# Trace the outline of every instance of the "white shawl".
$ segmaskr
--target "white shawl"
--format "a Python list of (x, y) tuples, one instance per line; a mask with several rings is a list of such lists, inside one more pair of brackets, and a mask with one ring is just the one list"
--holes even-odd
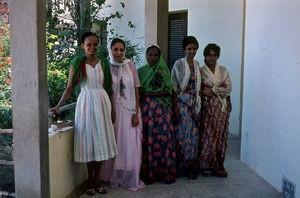
[(127, 73), (130, 77), (130, 86), (131, 84), (133, 88), (134, 86), (134, 80), (133, 75), (130, 69), (129, 64), (130, 60), (124, 57), (123, 56), (122, 62), (119, 62), (114, 59), (112, 55), (111, 49), (109, 49), (110, 64), (118, 67), (118, 73), (116, 85), (116, 90), (114, 90), (114, 94), (116, 102), (118, 102), (123, 109), (126, 110), (131, 113), (134, 114), (136, 113), (136, 105), (135, 90), (134, 88), (129, 90), (130, 92), (130, 98), (128, 99), (130, 104), (131, 105), (125, 104), (122, 101), (122, 99), (120, 93), (120, 85), (123, 72), (123, 68), (125, 69)]
[[(228, 71), (226, 69), (226, 71), (223, 78), (225, 78), (222, 80), (221, 78), (220, 65), (217, 63), (216, 62), (215, 71), (213, 74), (212, 72), (206, 64), (201, 68), (201, 69), (203, 73), (203, 78), (204, 76), (209, 78), (208, 81), (209, 85), (212, 86), (212, 91), (216, 94), (220, 101), (222, 105), (222, 112), (225, 112), (227, 107), (227, 101), (226, 99), (229, 94), (231, 91), (231, 82)], [(227, 86), (228, 86), (228, 89), (229, 93), (225, 92), (220, 92), (219, 88), (223, 86), (222, 85), (221, 83), (225, 81), (224, 80), (230, 81)]]
[[(172, 82), (174, 91), (177, 93), (178, 97), (184, 92), (189, 81), (190, 77), (190, 69), (186, 57), (179, 60), (182, 64), (183, 64), (181, 69), (181, 65), (176, 64), (178, 63), (176, 62), (172, 70)], [(196, 94), (196, 113), (199, 113), (201, 108), (201, 99), (200, 95), (201, 83), (201, 78), (200, 69), (198, 61), (194, 60), (193, 59), (193, 63), (196, 79), (195, 78)]]

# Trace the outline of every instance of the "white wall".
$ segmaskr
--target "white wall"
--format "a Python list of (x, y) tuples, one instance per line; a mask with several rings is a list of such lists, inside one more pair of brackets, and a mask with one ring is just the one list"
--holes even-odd
[(296, 197), (300, 198), (300, 128), (299, 126), (300, 118), (300, 25), (299, 21), (300, 15), (300, 1), (296, 0), (248, 0), (246, 6), (245, 58), (244, 87), (244, 99), (242, 133), (242, 140), (241, 159), (246, 163), (268, 182), (275, 186), (277, 190), (281, 191), (281, 180), (283, 175), (296, 185)]
[(196, 37), (200, 46), (196, 58), (202, 65), (204, 64), (203, 49), (209, 43), (217, 43), (221, 48), (221, 54), (219, 60), (219, 64), (226, 66), (229, 70), (233, 84), (233, 91), (231, 95), (233, 106), (230, 119), (230, 132), (239, 136), (240, 91), (241, 69), (242, 33), (243, 15), (243, 0), (228, 0), (224, 1), (216, 0), (180, 0), (182, 1), (174, 0), (169, 0), (169, 11), (184, 10), (188, 10), (188, 34)]
[[(233, 109), (230, 120), (230, 132), (237, 135), (239, 134), (239, 123), (240, 101), (240, 87), (241, 65), (242, 34), (243, 12), (243, 0), (228, 0), (224, 1), (214, 0), (204, 0), (200, 1), (196, 0), (169, 0), (169, 10), (172, 11), (188, 9), (188, 35), (192, 35), (196, 36), (199, 42), (200, 46), (196, 59), (200, 61), (201, 65), (203, 64), (203, 50), (206, 44), (214, 42), (221, 46), (221, 55), (219, 60), (220, 64), (225, 66), (229, 69), (233, 83), (233, 90), (232, 95)], [(112, 5), (112, 10), (120, 10), (124, 15), (123, 23), (116, 20), (112, 26), (119, 30), (122, 35), (129, 39), (137, 40), (140, 44), (140, 46), (144, 48), (144, 22), (145, 0), (141, 0), (137, 1), (133, 0), (129, 0), (125, 1), (126, 6), (125, 9), (121, 9), (119, 1), (112, 0), (108, 0), (108, 4)], [(126, 20), (131, 20), (137, 26), (133, 31), (128, 29)], [(144, 53), (140, 56), (143, 61), (138, 66), (142, 65), (144, 62)]]
[[(115, 29), (116, 33), (120, 35), (124, 36), (124, 38), (131, 41), (135, 44), (139, 44), (139, 45), (143, 50), (145, 47), (145, 42), (144, 38), (145, 28), (145, 0), (131, 0), (121, 1), (125, 3), (125, 7), (123, 9), (122, 7), (119, 0), (107, 0), (106, 3), (107, 5), (111, 5), (111, 8), (107, 9), (105, 9), (106, 14), (117, 11), (124, 15), (121, 19), (117, 19), (111, 20), (112, 25), (108, 26), (108, 29)], [(140, 56), (141, 61), (140, 63), (136, 65), (138, 67), (144, 65), (145, 58), (144, 51)], [(128, 21), (130, 21), (136, 26), (133, 29), (128, 27)]]

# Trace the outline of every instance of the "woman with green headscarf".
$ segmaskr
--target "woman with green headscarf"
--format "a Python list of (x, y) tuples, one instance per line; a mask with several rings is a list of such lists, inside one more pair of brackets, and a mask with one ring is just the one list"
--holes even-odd
[(138, 69), (138, 73), (140, 81), (141, 109), (143, 122), (143, 136), (142, 145), (143, 149), (141, 172), (141, 178), (146, 184), (150, 184), (156, 181), (160, 181), (169, 184), (175, 182), (176, 170), (176, 159), (174, 137), (174, 127), (172, 121), (172, 113), (171, 109), (172, 105), (171, 100), (172, 90), (172, 86), (170, 72), (166, 64), (162, 58), (159, 46), (155, 45), (150, 45), (146, 51), (147, 64)]

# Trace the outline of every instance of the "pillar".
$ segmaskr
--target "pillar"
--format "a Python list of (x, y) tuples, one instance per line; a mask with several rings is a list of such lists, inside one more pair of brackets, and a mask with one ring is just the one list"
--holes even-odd
[(14, 147), (15, 175), (16, 197), (33, 198), (46, 198), (50, 197), (49, 182), (49, 164), (48, 131), (47, 121), (48, 107), (48, 91), (46, 69), (46, 34), (45, 30), (46, 4), (46, 0), (14, 0), (10, 2), (11, 45), (12, 71), (12, 91), (13, 113)]
[(161, 47), (162, 55), (165, 61), (167, 62), (168, 60), (168, 0), (145, 0), (145, 45), (146, 47), (150, 44), (154, 43), (159, 45)]

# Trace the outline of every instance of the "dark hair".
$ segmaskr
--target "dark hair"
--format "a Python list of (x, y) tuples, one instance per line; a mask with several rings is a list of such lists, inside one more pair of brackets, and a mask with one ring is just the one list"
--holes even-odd
[(205, 48), (203, 52), (204, 57), (209, 56), (211, 50), (215, 52), (218, 57), (220, 56), (220, 47), (217, 45), (213, 43), (209, 43), (211, 44), (208, 44)]
[(150, 46), (149, 49), (148, 47), (146, 52), (147, 56), (149, 51), (151, 51), (149, 50), (154, 48), (158, 49), (159, 53), (159, 56), (161, 56), (161, 50), (159, 49), (160, 48), (154, 45), (152, 46)]
[(123, 45), (125, 49), (125, 43), (122, 39), (118, 38), (114, 38), (111, 43), (110, 48), (112, 48), (116, 43), (120, 43), (123, 44)]
[(90, 36), (94, 36), (97, 37), (99, 43), (99, 38), (95, 33), (89, 32), (85, 32), (85, 33), (81, 35), (81, 41), (80, 39), (81, 43), (82, 44), (83, 44), (86, 38)]
[(198, 49), (199, 45), (197, 39), (193, 36), (186, 36), (182, 41), (182, 48), (185, 49), (187, 45), (191, 44), (195, 44), (197, 49)]

